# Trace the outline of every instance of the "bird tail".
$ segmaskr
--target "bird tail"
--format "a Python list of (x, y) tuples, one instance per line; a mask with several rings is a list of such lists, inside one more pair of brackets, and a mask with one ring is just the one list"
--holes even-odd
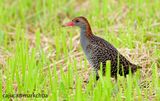
[(138, 70), (136, 69), (141, 69), (142, 67), (138, 65), (133, 64), (132, 63), (131, 68), (132, 73), (136, 72)]

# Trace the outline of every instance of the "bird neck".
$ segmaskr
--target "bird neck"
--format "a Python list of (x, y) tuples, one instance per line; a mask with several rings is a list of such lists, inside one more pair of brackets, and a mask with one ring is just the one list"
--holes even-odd
[(81, 33), (80, 33), (82, 37), (91, 38), (89, 37), (93, 36), (91, 28), (89, 24), (85, 25), (84, 25), (80, 27), (81, 31)]
[(80, 42), (83, 49), (86, 54), (86, 47), (90, 44), (90, 40), (93, 35), (90, 27), (85, 26), (81, 26), (80, 29), (81, 30), (80, 35)]

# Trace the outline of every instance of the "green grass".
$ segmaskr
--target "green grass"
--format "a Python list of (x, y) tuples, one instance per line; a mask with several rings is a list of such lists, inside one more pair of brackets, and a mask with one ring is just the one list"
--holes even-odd
[[(110, 101), (114, 100), (116, 101), (149, 100), (153, 100), (157, 101), (160, 100), (160, 55), (160, 11), (159, 0), (107, 0), (92, 0), (88, 1), (82, 0), (61, 0), (57, 1), (53, 0), (41, 0), (37, 1), (29, 0), (1, 0), (0, 5), (0, 72), (2, 76), (0, 86), (2, 85), (2, 90), (0, 94), (32, 94), (33, 92), (36, 94), (48, 94), (48, 98), (3, 98), (3, 100), (8, 100), (12, 99), (17, 100), (49, 100), (86, 101), (101, 101)], [(66, 22), (77, 16), (83, 16), (87, 17), (95, 34), (105, 39), (111, 43), (128, 59), (134, 63), (141, 65), (144, 68), (133, 76), (129, 75), (125, 78), (118, 75), (118, 81), (111, 80), (109, 72), (107, 72), (107, 77), (101, 77), (99, 81), (95, 81), (89, 65), (82, 51), (79, 41), (79, 28), (63, 28), (61, 25)], [(144, 81), (151, 82), (149, 88), (140, 88), (140, 83)], [(89, 84), (84, 83), (86, 76), (89, 80)], [(110, 68), (109, 63), (106, 68)]]

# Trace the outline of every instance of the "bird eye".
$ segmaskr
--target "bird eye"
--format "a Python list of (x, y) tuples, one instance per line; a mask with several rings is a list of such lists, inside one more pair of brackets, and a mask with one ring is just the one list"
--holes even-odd
[(80, 21), (78, 20), (74, 21), (77, 23)]

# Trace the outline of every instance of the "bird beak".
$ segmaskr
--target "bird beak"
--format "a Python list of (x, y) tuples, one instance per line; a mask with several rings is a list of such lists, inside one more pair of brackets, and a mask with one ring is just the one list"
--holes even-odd
[(64, 27), (70, 26), (74, 26), (75, 25), (72, 21), (70, 22), (69, 22), (65, 24), (61, 25)]

